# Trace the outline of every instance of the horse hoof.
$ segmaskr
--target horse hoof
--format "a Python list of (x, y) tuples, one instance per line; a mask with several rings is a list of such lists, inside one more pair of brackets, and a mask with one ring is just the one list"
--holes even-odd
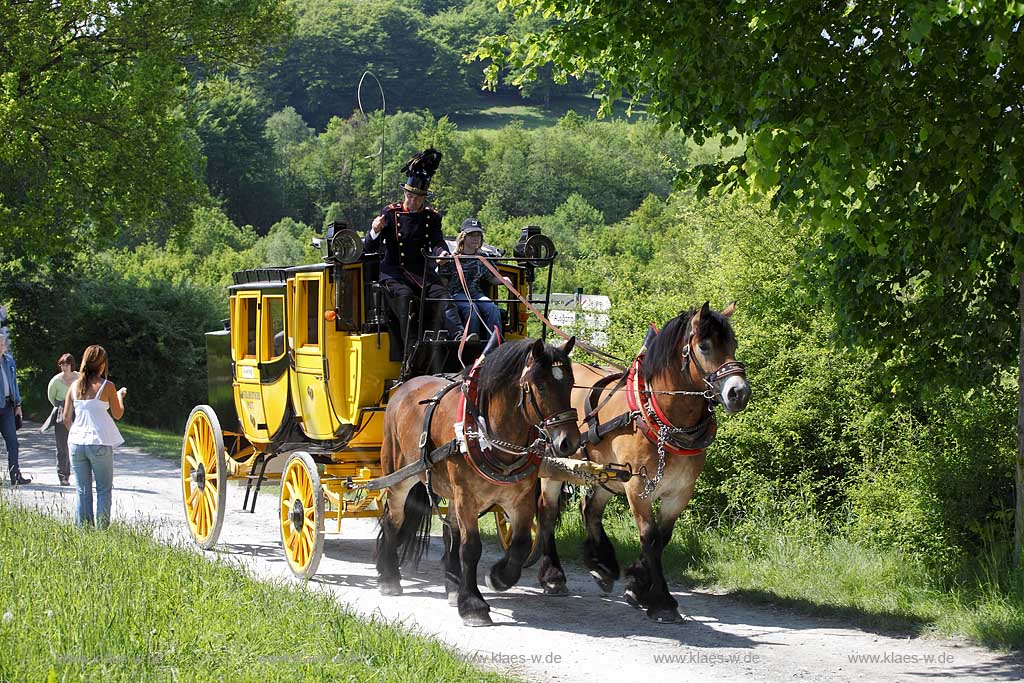
[(647, 616), (656, 623), (663, 624), (673, 624), (682, 623), (684, 620), (677, 610), (673, 609), (662, 609), (656, 610), (652, 609), (647, 611)]
[(454, 591), (447, 594), (447, 600), (449, 605), (454, 607), (458, 607), (458, 592)]
[(505, 585), (499, 579), (488, 573), (485, 577), (485, 583), (490, 590), (497, 592), (503, 592), (508, 590), (511, 586)]
[(623, 592), (623, 598), (627, 603), (635, 608), (639, 609), (641, 605), (637, 596), (633, 590), (628, 589)]
[(544, 594), (550, 596), (559, 596), (557, 597), (567, 596), (569, 592), (565, 583), (544, 583), (543, 588)]
[(464, 626), (475, 627), (493, 626), (493, 622), (487, 612), (472, 614), (463, 617)]
[(403, 591), (400, 582), (379, 582), (379, 591), (382, 595), (389, 596), (397, 596), (402, 595)]
[(614, 585), (615, 579), (607, 576), (596, 570), (591, 570), (590, 574), (595, 581), (602, 592), (606, 594), (610, 593)]

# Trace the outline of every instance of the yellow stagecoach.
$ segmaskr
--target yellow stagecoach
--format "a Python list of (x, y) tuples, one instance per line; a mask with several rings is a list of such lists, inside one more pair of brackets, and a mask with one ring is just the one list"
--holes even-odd
[[(322, 263), (284, 268), (264, 268), (234, 273), (230, 293), (230, 318), (224, 330), (207, 333), (208, 404), (195, 406), (185, 426), (181, 474), (185, 514), (194, 541), (206, 550), (216, 543), (223, 523), (229, 479), (246, 481), (242, 510), (254, 513), (261, 485), (269, 480), (280, 480), (280, 528), (283, 547), (292, 572), (301, 578), (315, 575), (322, 553), (327, 520), (333, 533), (340, 533), (342, 518), (380, 516), (385, 491), (359, 486), (380, 476), (380, 450), (384, 412), (390, 390), (409, 376), (426, 372), (424, 365), (429, 358), (434, 371), (457, 372), (482, 352), (483, 343), (447, 340), (430, 331), (420, 330), (399, 360), (392, 359), (387, 305), (377, 279), (378, 255), (362, 253), (362, 239), (342, 224), (331, 224), (325, 237), (326, 257)], [(507, 297), (492, 297), (501, 310), (506, 339), (526, 336), (527, 302), (546, 308), (555, 247), (534, 227), (525, 228), (512, 258), (493, 258), (498, 271), (513, 284)], [(536, 269), (546, 269), (548, 285), (542, 299), (531, 298)], [(501, 538), (504, 524), (502, 511), (494, 510)], [(527, 293), (525, 301), (513, 296), (515, 291)]]

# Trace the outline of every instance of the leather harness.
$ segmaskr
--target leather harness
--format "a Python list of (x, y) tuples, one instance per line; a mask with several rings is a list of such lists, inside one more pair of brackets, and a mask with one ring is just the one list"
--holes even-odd
[[(610, 433), (634, 423), (652, 444), (663, 443), (666, 452), (675, 455), (690, 456), (702, 454), (713, 441), (717, 432), (717, 424), (711, 399), (705, 399), (708, 408), (702, 420), (690, 427), (676, 429), (662, 411), (653, 392), (648, 389), (643, 379), (641, 367), (644, 356), (640, 353), (625, 373), (620, 372), (601, 378), (594, 384), (585, 401), (587, 431), (582, 435), (582, 444), (597, 444)], [(625, 386), (629, 412), (623, 413), (604, 423), (600, 422), (598, 411), (602, 392), (615, 381), (615, 385), (610, 391), (610, 395)]]
[[(420, 458), (388, 475), (357, 485), (350, 484), (351, 488), (378, 490), (390, 487), (426, 470), (430, 492), (430, 474), (432, 466), (462, 452), (471, 468), (485, 480), (498, 485), (512, 485), (536, 474), (550, 438), (545, 430), (560, 424), (577, 421), (578, 415), (574, 408), (544, 419), (530, 386), (523, 386), (519, 406), (525, 416), (528, 404), (542, 421), (531, 428), (531, 435), (536, 435), (529, 447), (503, 442), (487, 435), (486, 420), (477, 404), (478, 379), (477, 374), (486, 354), (480, 356), (461, 382), (450, 382), (430, 398), (419, 402), (427, 406), (419, 442)], [(445, 395), (457, 387), (461, 388), (454, 438), (436, 449), (429, 435), (435, 410)], [(512, 463), (505, 463), (493, 453), (495, 449), (519, 456)]]

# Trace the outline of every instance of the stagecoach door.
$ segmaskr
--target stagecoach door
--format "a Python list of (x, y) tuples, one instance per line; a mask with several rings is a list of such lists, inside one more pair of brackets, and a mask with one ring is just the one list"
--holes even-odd
[(326, 301), (326, 270), (320, 270), (315, 272), (298, 272), (290, 282), (289, 295), (293, 300), (290, 308), (293, 312), (290, 322), (294, 345), (295, 368), (293, 389), (296, 411), (302, 416), (302, 429), (309, 438), (320, 439), (333, 439), (336, 425), (327, 396), (324, 354), (324, 310), (332, 305)]
[(232, 311), (235, 345), (233, 352), (235, 363), (236, 407), (248, 439), (259, 442), (269, 442), (280, 430), (288, 414), (288, 360), (286, 343), (285, 294), (283, 285), (278, 288), (239, 293), (234, 299)]

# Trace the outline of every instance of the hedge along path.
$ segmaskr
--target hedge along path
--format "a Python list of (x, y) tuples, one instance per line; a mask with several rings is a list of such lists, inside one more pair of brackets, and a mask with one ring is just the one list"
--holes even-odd
[[(408, 645), (396, 635), (380, 638), (403, 652), (401, 658), (435, 663), (394, 662), (352, 623), (341, 621), (347, 610), (378, 622), (368, 628), (374, 633), (383, 619), (438, 638), (479, 666), (527, 680), (589, 683), (626, 676), (646, 683), (751, 680), (789, 683), (795, 678), (818, 681), (928, 680), (952, 675), (963, 681), (1024, 680), (1022, 658), (946, 641), (887, 635), (846, 627), (835, 619), (808, 617), (777, 608), (742, 604), (729, 596), (672, 590), (690, 619), (678, 626), (655, 625), (616, 596), (603, 596), (583, 568), (567, 565), (570, 598), (544, 597), (531, 575), (507, 593), (486, 593), (497, 627), (469, 630), (447, 605), (437, 537), (418, 573), (407, 576), (403, 597), (379, 596), (373, 559), (377, 528), (375, 520), (344, 520), (341, 537), (328, 537), (319, 574), (305, 595), (285, 588), (300, 585), (286, 566), (276, 517), (277, 497), (262, 494), (255, 514), (240, 513), (242, 488), (232, 488), (220, 544), (205, 557), (221, 557), (255, 577), (278, 583), (258, 592), (260, 585), (222, 567), (187, 569), (167, 551), (149, 545), (146, 536), (199, 553), (189, 539), (182, 509), (179, 464), (128, 447), (115, 452), (114, 521), (144, 527), (128, 535), (118, 560), (89, 559), (87, 543), (106, 543), (104, 533), (77, 531), (60, 524), (40, 525), (53, 548), (68, 544), (63, 570), (37, 577), (24, 567), (42, 563), (44, 551), (18, 539), (21, 532), (0, 517), (0, 614), (11, 612), (10, 622), (0, 621), (0, 667), (33, 659), (45, 660), (27, 676), (0, 669), (0, 680), (37, 680), (47, 673), (56, 656), (96, 653), (101, 645), (88, 634), (73, 636), (80, 623), (106, 612), (117, 640), (131, 646), (124, 653), (142, 657), (137, 663), (111, 659), (85, 678), (117, 678), (126, 666), (134, 667), (124, 680), (145, 680), (169, 656), (197, 669), (207, 681), (216, 672), (233, 681), (284, 678), (286, 671), (315, 681), (318, 669), (305, 660), (349, 651), (364, 654), (376, 678), (387, 680), (389, 665), (397, 680), (480, 680), (483, 675), (442, 663), (429, 644)], [(69, 519), (74, 507), (74, 489), (58, 487), (51, 433), (41, 435), (30, 426), (22, 431), (22, 468), (36, 480), (32, 487), (0, 489), (5, 498)], [(147, 554), (158, 560), (148, 571), (156, 593), (121, 590), (127, 571)], [(91, 613), (65, 618), (55, 628), (44, 616), (88, 599)], [(44, 648), (19, 654), (16, 644), (26, 630), (10, 627), (22, 619)], [(215, 605), (225, 636), (212, 636), (201, 614), (207, 600)], [(369, 680), (362, 669), (348, 661), (332, 672), (337, 680)], [(76, 561), (103, 574), (89, 598), (84, 599), (88, 575), (73, 566)], [(484, 566), (499, 559), (499, 548), (485, 546)], [(436, 665), (449, 668), (434, 672), (413, 668)], [(282, 665), (271, 673), (260, 667)]]

